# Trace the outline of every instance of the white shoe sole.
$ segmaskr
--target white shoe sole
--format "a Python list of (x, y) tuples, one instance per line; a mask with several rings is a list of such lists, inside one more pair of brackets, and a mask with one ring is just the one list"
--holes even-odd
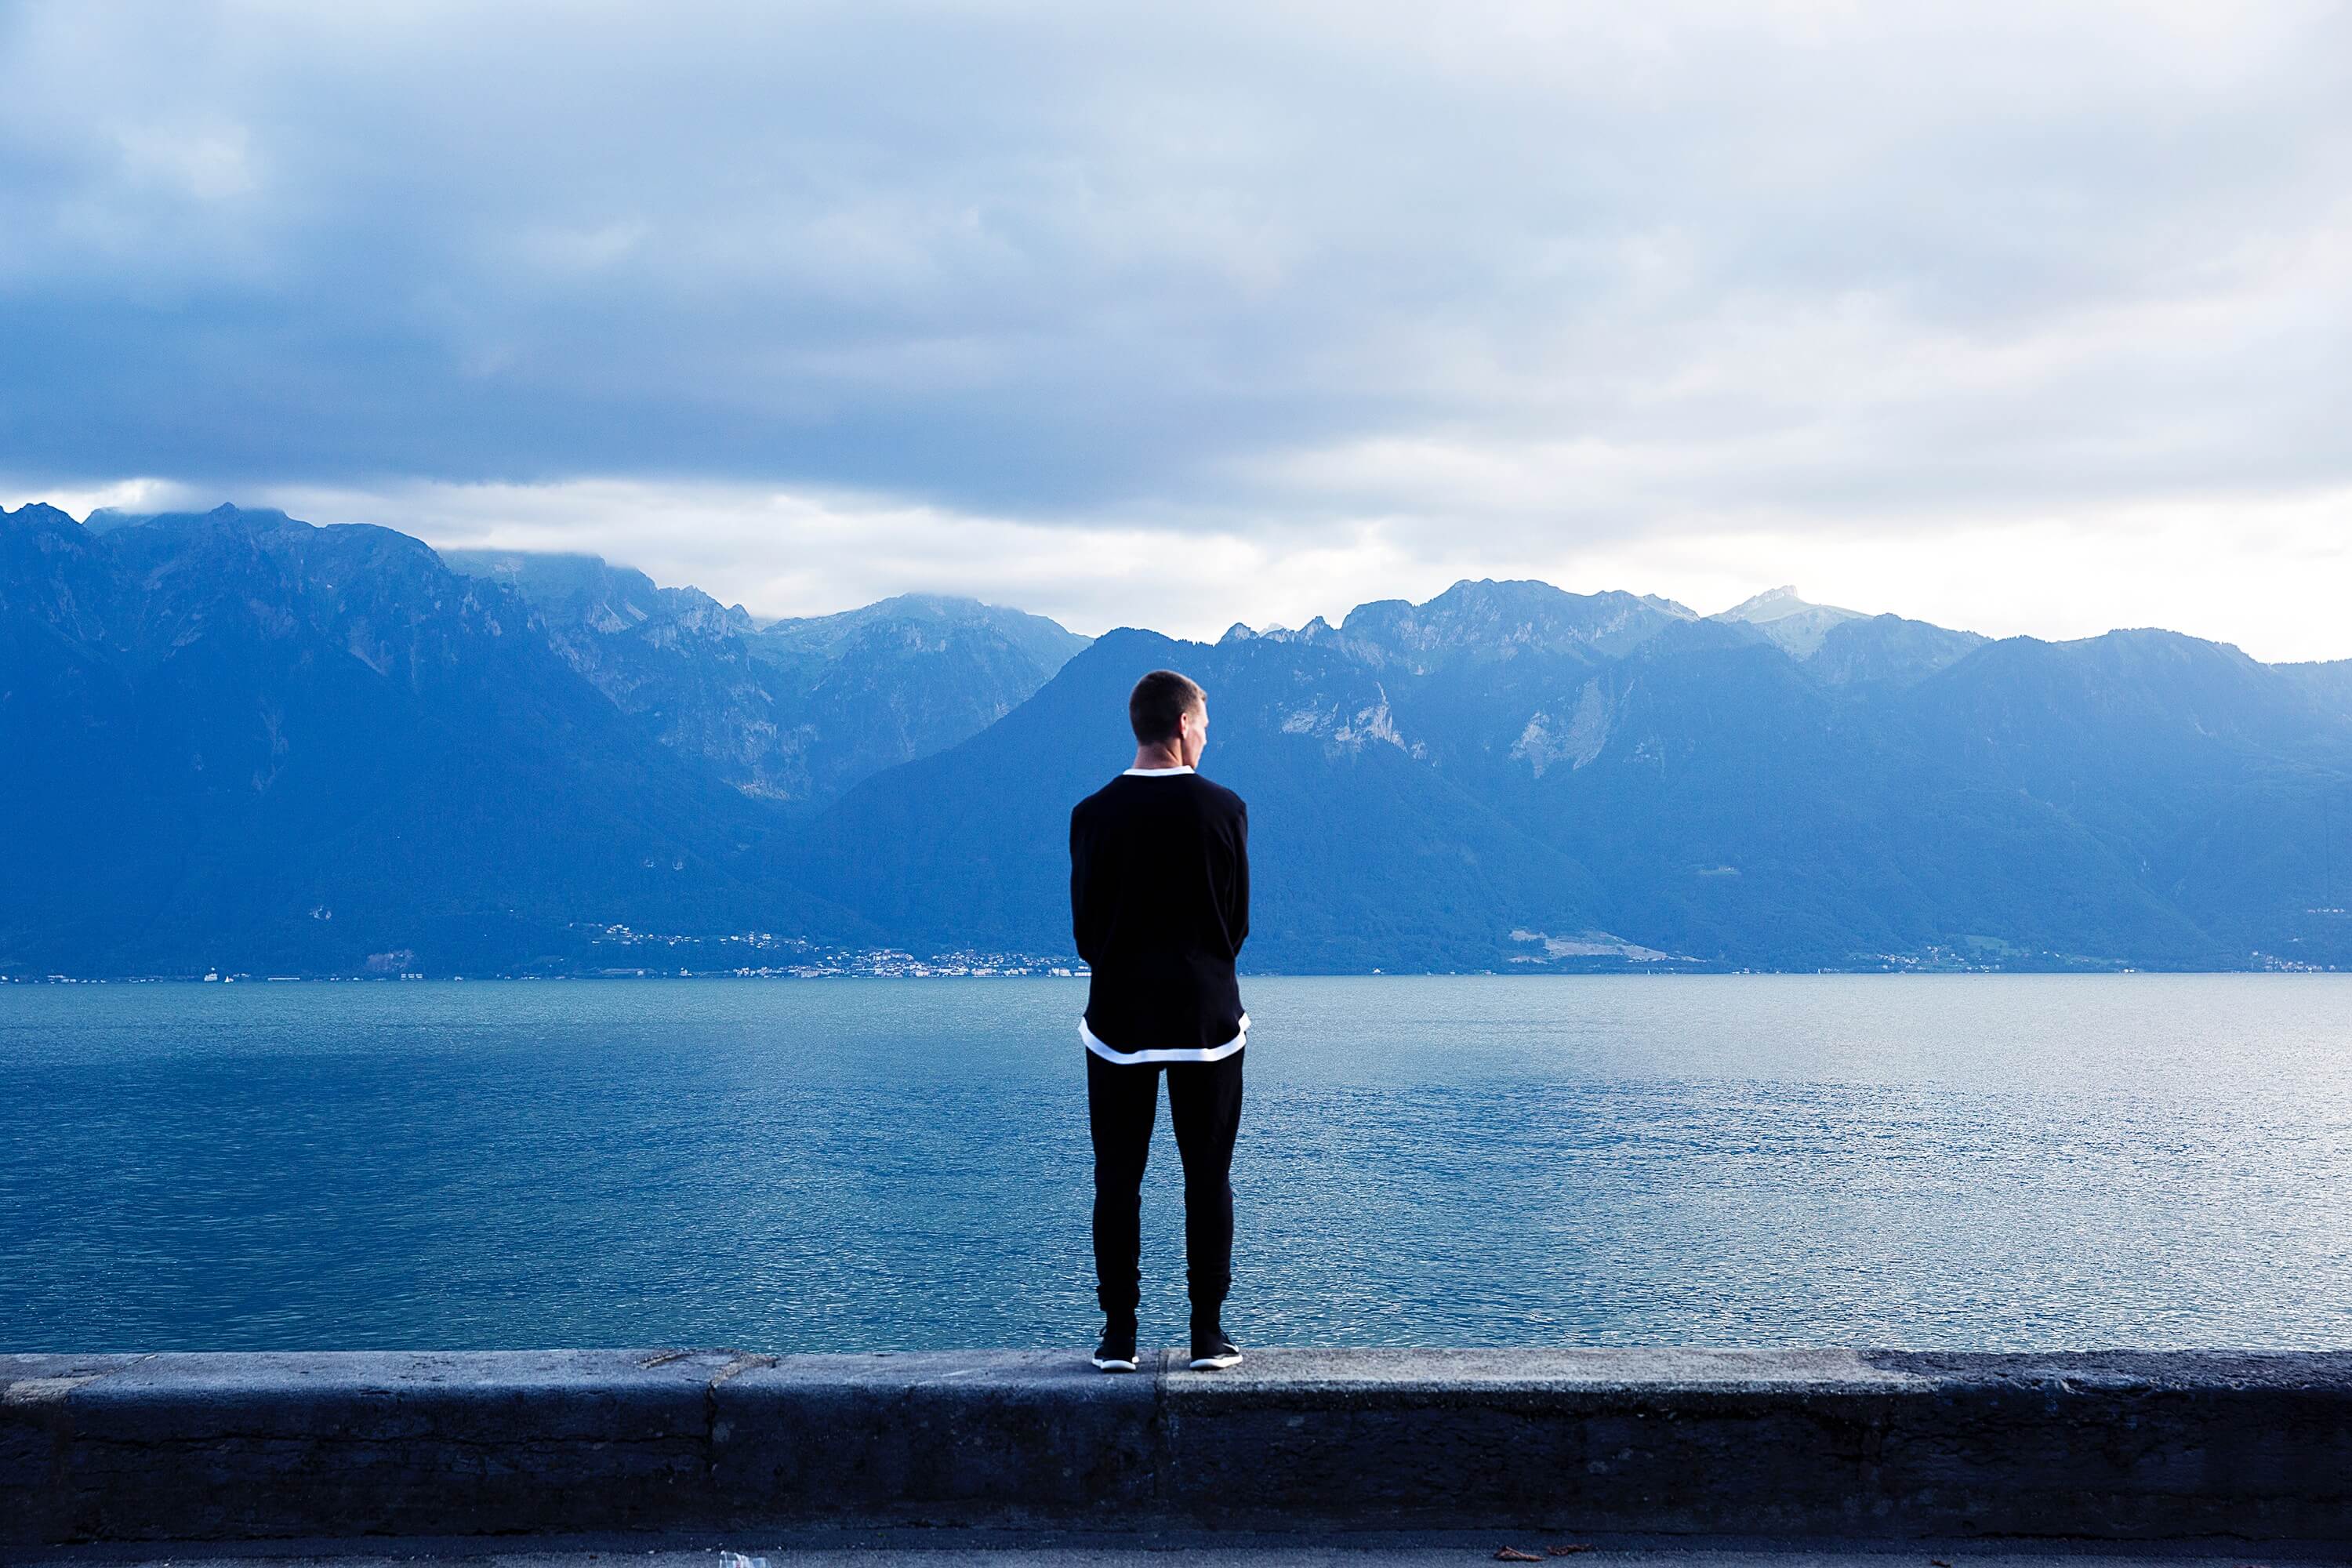
[(1132, 1373), (1138, 1370), (1138, 1364), (1135, 1361), (1094, 1357), (1091, 1363), (1097, 1369), (1108, 1373)]
[(1228, 1355), (1192, 1358), (1189, 1363), (1190, 1370), (1202, 1371), (1223, 1370), (1237, 1364), (1244, 1359), (1243, 1352), (1236, 1351)]

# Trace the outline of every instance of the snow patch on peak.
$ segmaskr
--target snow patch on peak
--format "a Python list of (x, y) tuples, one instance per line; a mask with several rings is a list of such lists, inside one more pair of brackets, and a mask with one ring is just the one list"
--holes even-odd
[(1845, 621), (1867, 618), (1860, 613), (1836, 606), (1813, 605), (1802, 599), (1792, 585), (1782, 585), (1754, 596), (1709, 618), (1719, 622), (1748, 624), (1792, 657), (1802, 661), (1818, 652), (1830, 629)]
[[(1755, 595), (1713, 617), (1718, 620), (1761, 624), (1812, 610), (1833, 608), (1829, 606), (1816, 606), (1802, 599), (1794, 585), (1783, 584)], [(1832, 610), (1836, 615), (1852, 616), (1853, 612)]]

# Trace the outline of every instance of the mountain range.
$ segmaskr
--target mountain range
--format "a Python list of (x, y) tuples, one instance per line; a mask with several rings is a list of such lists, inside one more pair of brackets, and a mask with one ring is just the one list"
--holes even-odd
[(312, 525), (257, 510), (89, 519), (32, 504), (0, 519), (0, 810), (14, 826), (0, 900), (0, 974), (569, 973), (623, 967), (764, 967), (774, 953), (985, 951), (1015, 963), (1067, 962), (1066, 811), (1126, 762), (1125, 691), (1147, 668), (1182, 668), (1211, 692), (1210, 773), (1251, 801), (1256, 908), (1248, 964), (1290, 971), (2339, 966), (2352, 951), (2352, 663), (2266, 666), (2225, 645), (2150, 629), (2062, 643), (2005, 639), (1811, 604), (1783, 588), (1713, 616), (1656, 596), (1466, 580), (1423, 605), (1382, 600), (1297, 629), (1234, 627), (1212, 645), (1125, 627), (1089, 640), (1041, 617), (964, 599), (908, 595), (832, 616), (771, 622), (592, 556), (444, 552), (384, 528)]
[(726, 782), (746, 793), (807, 809), (824, 805), (858, 779), (963, 740), (1012, 711), (1089, 641), (1045, 618), (958, 599), (907, 595), (834, 616), (757, 624), (740, 605), (727, 608), (695, 588), (658, 588), (642, 574), (585, 555), (452, 551), (442, 558), (455, 572), (509, 585), (533, 607), (562, 659), (666, 745), (698, 759)]

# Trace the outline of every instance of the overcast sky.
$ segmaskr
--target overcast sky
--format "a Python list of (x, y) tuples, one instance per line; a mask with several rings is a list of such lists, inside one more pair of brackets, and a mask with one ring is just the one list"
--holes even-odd
[(1815, 599), (2009, 635), (2165, 624), (2277, 658), (2352, 656), (2352, 8), (2343, 4), (1482, 4), (890, 5), (0, 4), (0, 499), (67, 505), (278, 504), (311, 520), (386, 522), (435, 542), (593, 550), (771, 615), (830, 610), (908, 589), (975, 593), (1096, 631), (1120, 623), (1211, 636), (1234, 620), (1291, 623), (1486, 574), (1663, 593), (1709, 611), (1784, 581)]

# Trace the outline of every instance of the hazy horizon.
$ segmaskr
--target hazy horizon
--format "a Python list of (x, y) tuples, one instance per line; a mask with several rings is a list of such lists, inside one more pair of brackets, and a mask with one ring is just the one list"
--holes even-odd
[[(1381, 595), (1314, 613), (1296, 623), (1266, 622), (1254, 624), (1228, 619), (1219, 626), (1182, 629), (1145, 620), (1091, 626), (1076, 626), (1049, 616), (1070, 630), (1093, 637), (1124, 627), (1154, 631), (1183, 642), (1214, 643), (1238, 624), (1246, 625), (1253, 633), (1296, 630), (1319, 617), (1336, 628), (1348, 615), (1368, 604), (1402, 599), (1420, 605), (1462, 584), (1484, 581), (1537, 581), (1569, 593), (1587, 595), (1612, 592), (1671, 601), (1701, 618), (1718, 618), (1746, 607), (1752, 602), (1790, 593), (1809, 607), (1848, 611), (1861, 616), (1889, 613), (1913, 619), (1923, 619), (1896, 606), (1884, 611), (1826, 604), (1805, 594), (1801, 584), (1776, 583), (1758, 588), (1738, 601), (1713, 611), (1637, 584), (1578, 584), (1555, 583), (1546, 579), (1513, 579), (1488, 574), (1457, 578), (1432, 593), (1416, 598), (1399, 594)], [(509, 550), (482, 546), (472, 542), (436, 543), (428, 538), (425, 542), (439, 552), (568, 555), (603, 560), (608, 566), (642, 572), (660, 588), (691, 587), (711, 594), (707, 584), (667, 579), (635, 562), (604, 556), (599, 552), (552, 545), (538, 548), (515, 547)], [(899, 595), (894, 593), (858, 602), (774, 615), (712, 592), (719, 603), (743, 609), (762, 626), (786, 620), (846, 614)], [(972, 600), (993, 606), (1039, 615), (1046, 614), (1028, 603), (1002, 593), (991, 596), (949, 589), (902, 589), (907, 595)], [(2238, 647), (2228, 639), (2210, 637), (2189, 626), (2117, 626), (2072, 637), (2042, 637), (2042, 641), (2069, 641), (2105, 635), (2108, 632), (2155, 629)], [(2352, 639), (2347, 641), (2342, 653), (2317, 656), (2318, 663), (2352, 658)], [(1979, 633), (1979, 627), (1947, 625), (1947, 629)], [(100, 509), (93, 508), (75, 519), (85, 523)], [(14, 504), (57, 504), (39, 497)], [(2305, 659), (2272, 659), (2268, 663), (2313, 662)], [(2041, 635), (2029, 631), (2007, 635), (2034, 637)], [(317, 522), (320, 520), (296, 518), (296, 521)], [(337, 520), (366, 523), (367, 519)], [(218, 505), (237, 506), (236, 501), (222, 501)], [(58, 507), (69, 516), (76, 516), (68, 508)], [(211, 510), (212, 506), (188, 510)]]

